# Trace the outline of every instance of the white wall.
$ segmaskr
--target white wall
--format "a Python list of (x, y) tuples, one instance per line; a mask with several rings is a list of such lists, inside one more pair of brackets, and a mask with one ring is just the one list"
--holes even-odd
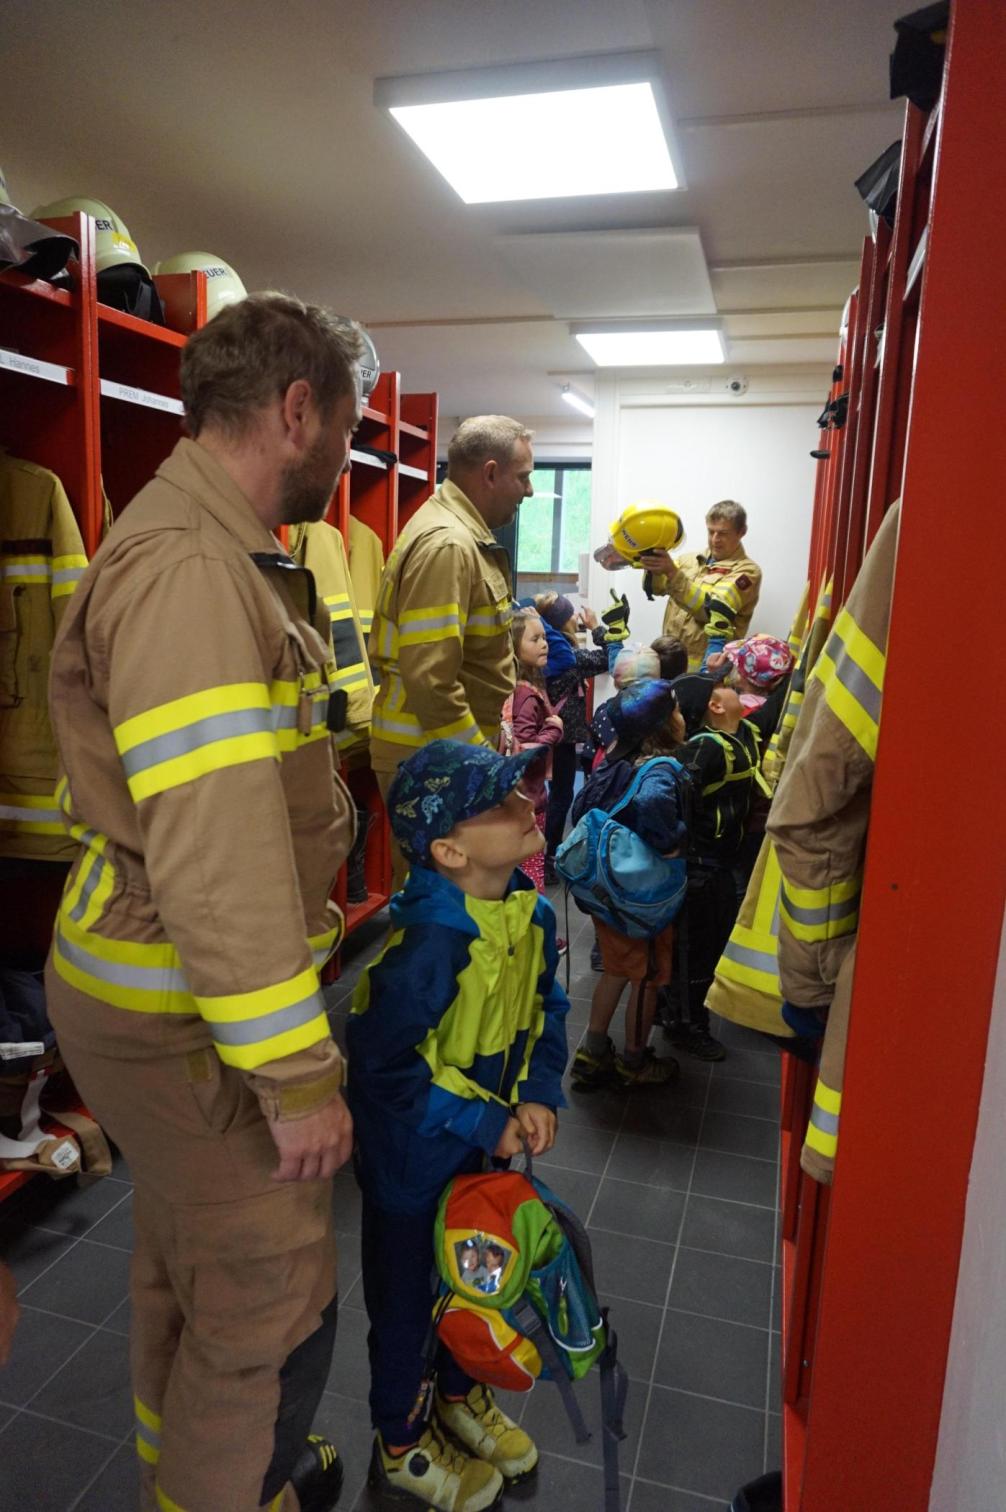
[[(534, 432), (533, 446), (536, 457), (541, 459), (542, 463), (564, 461), (589, 461), (592, 453), (593, 425), (589, 420), (565, 415), (559, 417), (526, 415), (516, 416)], [(438, 457), (442, 460), (446, 458), (448, 442), (460, 423), (462, 417), (441, 415), (438, 427)]]
[[(786, 636), (806, 581), (816, 462), (808, 454), (820, 435), (815, 424), (827, 389), (828, 375), (805, 371), (752, 377), (747, 394), (735, 399), (654, 392), (652, 380), (601, 379), (597, 382), (593, 466), (592, 545), (605, 541), (610, 523), (625, 505), (645, 497), (672, 505), (683, 517), (687, 533), (685, 551), (705, 550), (704, 514), (718, 498), (735, 498), (747, 508), (749, 523), (745, 546), (764, 571), (763, 587), (751, 629)], [(604, 608), (609, 586), (627, 593), (632, 607), (631, 637), (649, 641), (659, 634), (666, 600), (648, 603), (642, 591), (642, 574), (632, 569), (610, 574), (591, 562), (589, 598), (595, 610)]]
[(1006, 934), (1004, 930), (994, 995), (982, 1096), (966, 1212), (964, 1238), (930, 1507), (930, 1512), (991, 1512), (1006, 1505), (1006, 1417), (1003, 1404), (1006, 1375), (1006, 1068)]

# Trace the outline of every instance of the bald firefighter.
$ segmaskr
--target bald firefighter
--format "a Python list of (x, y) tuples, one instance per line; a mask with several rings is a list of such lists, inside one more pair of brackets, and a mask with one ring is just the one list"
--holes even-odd
[(345, 463), (360, 410), (358, 328), (322, 309), (266, 293), (227, 308), (190, 339), (181, 356), (181, 385), (188, 433), (116, 522), (72, 598), (52, 655), (51, 712), (65, 776), (57, 791), (68, 829), (80, 845), (58, 916), (46, 980), (49, 1009), (64, 1056), (86, 1101), (126, 1156), (135, 1185), (135, 1248), (132, 1273), (132, 1372), (144, 1512), (326, 1512), (337, 1499), (342, 1467), (330, 1443), (307, 1436), (328, 1374), (335, 1332), (336, 1286), (331, 1177), (351, 1153), (351, 1121), (342, 1097), (343, 1065), (330, 1033), (317, 974), (343, 929), (328, 896), (353, 837), (352, 807), (337, 774), (329, 725), (335, 671), (328, 618), (309, 573), (285, 555), (272, 531), (281, 524), (320, 519)]
[[(447, 478), (407, 525), (388, 559), (379, 590), (370, 645), (372, 663), (380, 684), (373, 705), (371, 762), (385, 796), (400, 762), (429, 741), (443, 737), (497, 747), (503, 703), (514, 688), (514, 661), (509, 632), (512, 595), (509, 558), (492, 533), (513, 521), (523, 499), (532, 495), (532, 433), (510, 417), (491, 415), (465, 419), (449, 444)], [(393, 841), (394, 886), (401, 887), (408, 868)]]
[(706, 516), (708, 551), (672, 557), (667, 551), (652, 551), (640, 557), (641, 565), (647, 570), (648, 593), (669, 596), (661, 633), (681, 640), (689, 655), (689, 672), (701, 669), (708, 654), (721, 651), (727, 641), (746, 637), (760, 590), (762, 574), (759, 566), (744, 553), (742, 542), (748, 526), (744, 506), (729, 499), (713, 504)]

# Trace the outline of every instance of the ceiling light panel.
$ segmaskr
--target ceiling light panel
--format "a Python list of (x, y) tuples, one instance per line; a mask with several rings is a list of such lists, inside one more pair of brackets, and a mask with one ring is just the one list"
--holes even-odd
[(681, 185), (669, 141), (669, 123), (660, 85), (658, 61), (653, 53), (630, 53), (376, 81), (375, 102), (385, 107), (467, 204), (671, 190)]
[(675, 328), (584, 330), (572, 330), (575, 337), (598, 366), (626, 368), (650, 366), (708, 365), (722, 363), (727, 359), (721, 330), (707, 325)]

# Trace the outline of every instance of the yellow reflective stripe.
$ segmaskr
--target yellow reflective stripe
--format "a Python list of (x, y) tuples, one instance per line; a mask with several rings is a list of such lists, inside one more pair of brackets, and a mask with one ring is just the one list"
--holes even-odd
[(184, 1508), (169, 1497), (168, 1497), (159, 1484), (155, 1485), (155, 1495), (159, 1512), (189, 1512)]
[(86, 932), (62, 911), (58, 918), (53, 940), (53, 964), (58, 974), (72, 986), (110, 1005), (138, 1012), (198, 1015), (195, 1001), (190, 994), (175, 950), (168, 944), (142, 945), (109, 939)]
[(359, 616), (361, 627), (365, 633), (369, 632), (372, 627), (375, 613), (371, 610), (366, 610), (360, 609)]
[(246, 1070), (307, 1047), (328, 1036), (329, 1028), (323, 999), (319, 990), (317, 973), (313, 965), (291, 979), (245, 993), (195, 998), (198, 1008), (212, 1035), (220, 1058), (226, 1063)]
[(350, 599), (348, 594), (323, 595), (323, 602), (329, 610), (331, 618), (345, 618), (347, 613), (351, 613), (350, 604)]
[(69, 595), (74, 591), (88, 564), (86, 556), (80, 554), (57, 556), (52, 559), (51, 598), (56, 598)]
[(799, 888), (791, 886), (783, 879), (781, 894), (781, 912), (787, 927), (794, 938), (813, 943), (836, 939), (854, 932), (858, 926), (861, 875), (820, 889)]
[(815, 1088), (813, 1104), (805, 1138), (806, 1145), (826, 1158), (834, 1159), (837, 1149), (841, 1093), (829, 1087), (819, 1079)]
[(444, 603), (403, 611), (399, 617), (397, 632), (398, 647), (434, 643), (448, 639), (460, 639), (465, 625), (465, 617), (458, 603)]
[(424, 729), (417, 717), (405, 710), (397, 711), (394, 719), (387, 718), (375, 705), (372, 720), (372, 729), (374, 734), (391, 743), (420, 747), (433, 739), (446, 738), (460, 739), (474, 743), (484, 743), (487, 739), (480, 730), (473, 716), (469, 713), (459, 720), (445, 726), (432, 729)]
[(66, 831), (61, 812), (54, 794), (42, 795), (0, 793), (0, 825), (11, 825), (20, 832), (31, 834), (65, 836)]
[[(217, 686), (181, 697), (132, 717), (114, 728), (113, 733), (121, 757), (140, 744), (159, 736), (172, 733), (189, 725), (220, 714), (236, 712), (249, 708), (270, 709), (270, 690), (258, 681)], [(273, 688), (287, 687), (292, 688), (296, 702), (296, 683), (288, 684), (273, 684)]]
[(781, 997), (778, 970), (777, 941), (773, 936), (736, 924), (716, 968), (718, 974), (752, 987), (771, 996)]
[(139, 1457), (149, 1464), (156, 1465), (160, 1457), (160, 1434), (162, 1419), (134, 1395), (134, 1410), (136, 1422), (136, 1446)]
[(833, 713), (849, 731), (871, 760), (875, 760), (880, 716), (885, 664), (885, 656), (857, 625), (846, 609), (839, 616), (811, 675), (821, 682), (826, 700)]
[(33, 554), (5, 554), (0, 559), (0, 580), (12, 584), (25, 586), (48, 585), (51, 577), (51, 562), (49, 556)]

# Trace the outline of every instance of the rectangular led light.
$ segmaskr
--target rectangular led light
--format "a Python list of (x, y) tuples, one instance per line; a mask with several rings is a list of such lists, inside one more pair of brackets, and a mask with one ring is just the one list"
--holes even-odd
[(579, 413), (590, 419), (595, 418), (595, 407), (589, 399), (569, 384), (564, 384), (561, 388), (561, 396), (568, 405)]
[(676, 326), (664, 325), (642, 327), (572, 328), (572, 333), (599, 367), (621, 367), (699, 365), (723, 363), (727, 358), (721, 329), (706, 323), (680, 323)]
[(638, 53), (380, 80), (375, 87), (375, 101), (386, 107), (466, 204), (676, 189), (681, 182), (670, 149), (659, 82), (659, 67), (652, 53)]

